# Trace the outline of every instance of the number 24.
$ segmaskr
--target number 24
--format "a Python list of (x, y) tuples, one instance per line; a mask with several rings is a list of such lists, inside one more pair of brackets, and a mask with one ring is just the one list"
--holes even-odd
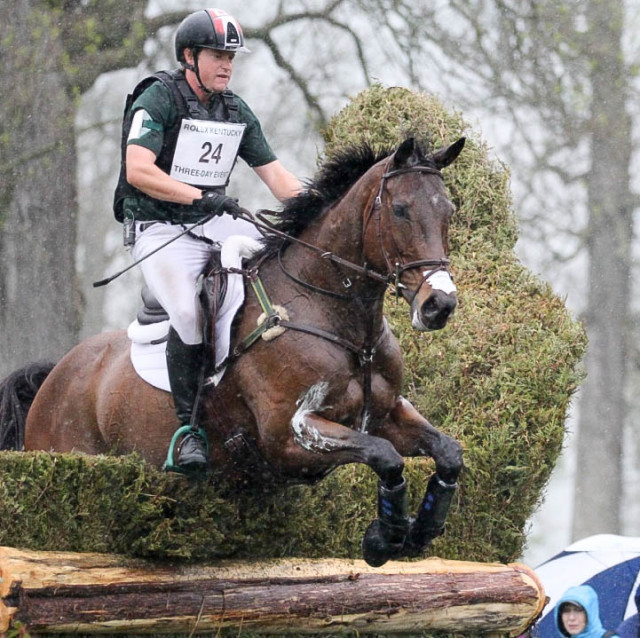
[(221, 158), (223, 145), (220, 144), (214, 149), (212, 144), (209, 142), (205, 142), (202, 146), (202, 148), (205, 152), (200, 156), (199, 162), (204, 163), (208, 163), (212, 160), (215, 160), (216, 164), (220, 161)]

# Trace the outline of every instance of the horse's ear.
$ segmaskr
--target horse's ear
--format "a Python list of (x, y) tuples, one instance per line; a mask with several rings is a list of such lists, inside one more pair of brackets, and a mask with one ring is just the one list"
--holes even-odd
[(438, 169), (442, 169), (448, 166), (456, 160), (465, 145), (466, 138), (462, 137), (450, 146), (440, 149), (433, 154), (431, 159), (433, 160)]
[(409, 137), (398, 147), (394, 154), (393, 163), (393, 168), (399, 168), (416, 165), (418, 162), (415, 140), (413, 137)]

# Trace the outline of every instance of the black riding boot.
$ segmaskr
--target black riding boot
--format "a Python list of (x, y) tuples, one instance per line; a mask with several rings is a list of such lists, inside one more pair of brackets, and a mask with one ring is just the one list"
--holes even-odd
[(433, 539), (444, 533), (445, 522), (453, 497), (458, 486), (457, 483), (446, 483), (434, 473), (429, 480), (426, 492), (416, 517), (411, 523), (405, 547), (405, 556), (418, 556), (427, 548)]
[[(193, 413), (202, 373), (204, 350), (204, 344), (188, 345), (184, 343), (174, 329), (170, 327), (166, 351), (169, 380), (177, 415), (181, 425), (195, 426)], [(201, 471), (206, 470), (208, 464), (206, 444), (202, 437), (198, 435), (194, 426), (194, 430), (183, 437), (175, 464), (186, 472)]]
[(379, 567), (392, 558), (400, 557), (408, 529), (409, 521), (407, 513), (407, 483), (404, 479), (401, 484), (393, 488), (386, 488), (380, 481), (378, 485), (378, 518), (371, 523), (365, 533), (362, 543), (363, 557), (368, 564), (374, 567)]

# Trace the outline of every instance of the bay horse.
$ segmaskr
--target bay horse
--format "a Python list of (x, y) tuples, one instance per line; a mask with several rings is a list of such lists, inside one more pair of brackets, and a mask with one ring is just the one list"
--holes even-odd
[[(391, 558), (419, 555), (442, 530), (463, 464), (460, 443), (436, 429), (400, 393), (403, 380), (403, 362), (399, 346), (382, 313), (386, 288), (392, 283), (409, 305), (412, 328), (424, 331), (444, 328), (457, 303), (447, 255), (448, 224), (455, 209), (446, 192), (441, 170), (453, 162), (462, 150), (465, 138), (429, 154), (412, 138), (406, 139), (393, 153), (376, 153), (363, 144), (326, 161), (306, 191), (285, 203), (275, 227), (281, 234), (265, 239), (263, 251), (249, 262), (246, 272), (257, 275), (274, 304), (286, 310), (285, 332), (270, 342), (258, 339), (229, 365), (218, 387), (207, 387), (201, 399), (200, 424), (209, 438), (212, 468), (229, 476), (238, 476), (239, 458), (257, 475), (267, 471), (275, 481), (313, 483), (343, 464), (365, 463), (378, 475), (378, 515), (365, 532), (362, 545), (364, 560), (377, 567)], [(96, 335), (78, 344), (53, 367), (26, 367), (4, 380), (0, 393), (0, 439), (25, 449), (96, 454), (138, 453), (151, 464), (161, 465), (177, 424), (171, 395), (148, 384), (137, 376), (130, 361), (128, 337), (123, 331)], [(417, 515), (409, 517), (403, 457), (431, 456), (436, 464)], [(234, 327), (233, 349), (254, 331), (262, 308), (246, 282), (247, 296)]]

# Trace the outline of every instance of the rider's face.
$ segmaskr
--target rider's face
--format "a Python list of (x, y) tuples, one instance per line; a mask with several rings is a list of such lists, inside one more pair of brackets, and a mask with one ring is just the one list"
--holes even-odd
[[(198, 57), (198, 66), (201, 80), (205, 87), (211, 91), (220, 92), (226, 89), (232, 75), (233, 61), (235, 56), (234, 52), (204, 48), (199, 50)], [(185, 53), (188, 62), (189, 56)]]
[(209, 89), (218, 92), (220, 92), (226, 89), (231, 77), (234, 57), (236, 53), (211, 49), (201, 49), (199, 56), (199, 65), (201, 77), (204, 85)]

